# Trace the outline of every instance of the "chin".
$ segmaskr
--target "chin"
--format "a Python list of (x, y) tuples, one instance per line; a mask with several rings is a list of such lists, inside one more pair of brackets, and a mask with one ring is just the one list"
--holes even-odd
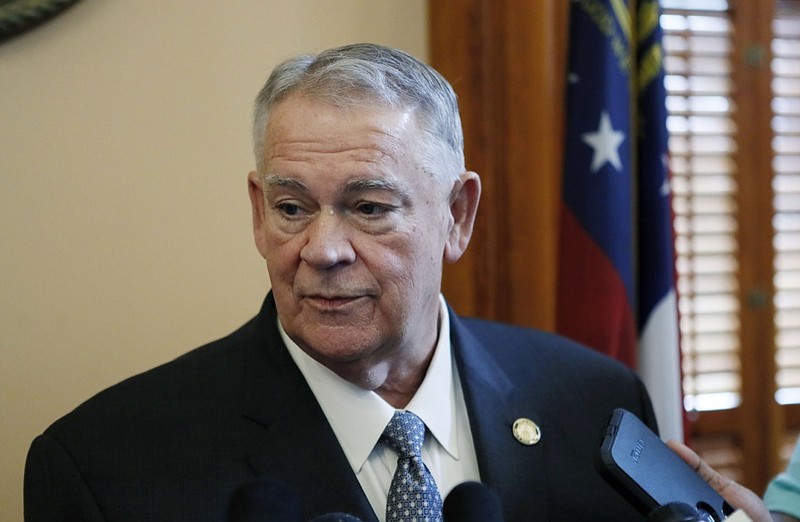
[(302, 343), (298, 343), (309, 355), (323, 364), (330, 363), (345, 363), (354, 362), (368, 358), (382, 345), (376, 337), (366, 332), (366, 327), (340, 327), (336, 328), (323, 328), (308, 335), (301, 335)]
[(328, 344), (321, 345), (317, 344), (314, 348), (309, 347), (306, 351), (309, 355), (323, 364), (341, 364), (354, 363), (365, 359), (375, 351), (371, 348), (356, 347), (351, 343), (344, 345), (326, 343)]

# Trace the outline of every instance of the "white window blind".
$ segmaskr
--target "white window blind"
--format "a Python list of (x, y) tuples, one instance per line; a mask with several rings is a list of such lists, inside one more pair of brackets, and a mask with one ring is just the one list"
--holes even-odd
[(741, 400), (738, 285), (737, 274), (736, 168), (733, 157), (736, 150), (736, 127), (734, 121), (732, 70), (732, 28), (725, 2), (694, 0), (690, 9), (683, 9), (680, 2), (665, 2), (661, 20), (664, 36), (670, 162), (675, 220), (681, 342), (683, 361), (685, 406), (688, 411), (720, 410), (737, 407)]
[(796, 2), (778, 2), (773, 23), (772, 58), (772, 107), (773, 153), (774, 229), (775, 266), (776, 352), (776, 400), (782, 404), (800, 404), (800, 4)]

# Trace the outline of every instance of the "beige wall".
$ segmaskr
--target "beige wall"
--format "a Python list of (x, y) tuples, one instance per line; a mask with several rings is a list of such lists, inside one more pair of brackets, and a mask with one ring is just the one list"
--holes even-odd
[(22, 474), (28, 443), (50, 423), (102, 388), (231, 331), (256, 313), (268, 284), (263, 264), (252, 243), (245, 176), (252, 167), (249, 138), (250, 103), (272, 66), (286, 56), (355, 41), (376, 41), (405, 49), (424, 59), (427, 55), (426, 0), (318, 0), (213, 2), (141, 0), (134, 2), (85, 0), (50, 23), (0, 46), (0, 340), (0, 521), (22, 520)]

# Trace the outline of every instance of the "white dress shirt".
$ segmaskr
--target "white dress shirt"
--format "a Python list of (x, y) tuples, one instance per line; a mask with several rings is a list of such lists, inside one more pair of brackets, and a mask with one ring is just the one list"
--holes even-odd
[[(395, 412), (394, 408), (373, 391), (363, 389), (345, 380), (306, 354), (286, 334), (279, 322), (278, 326), (282, 338), (295, 362), (304, 376), (328, 420), (351, 466), (379, 520), (384, 521), (388, 491), (397, 463), (397, 456), (390, 447), (379, 442), (379, 438)], [(422, 419), (428, 429), (422, 452), (423, 459), (437, 483), (443, 500), (453, 487), (467, 480), (479, 481), (479, 472), (466, 408), (458, 374), (451, 351), (449, 319), (444, 299), (440, 294), (439, 329), (437, 345), (426, 375), (418, 390), (405, 409), (414, 413)]]

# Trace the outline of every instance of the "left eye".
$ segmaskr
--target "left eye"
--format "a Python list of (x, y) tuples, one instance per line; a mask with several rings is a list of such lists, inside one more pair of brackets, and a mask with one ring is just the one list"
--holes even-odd
[(372, 216), (381, 214), (386, 212), (388, 210), (385, 206), (373, 203), (363, 203), (358, 205), (357, 209), (360, 214), (368, 216)]

